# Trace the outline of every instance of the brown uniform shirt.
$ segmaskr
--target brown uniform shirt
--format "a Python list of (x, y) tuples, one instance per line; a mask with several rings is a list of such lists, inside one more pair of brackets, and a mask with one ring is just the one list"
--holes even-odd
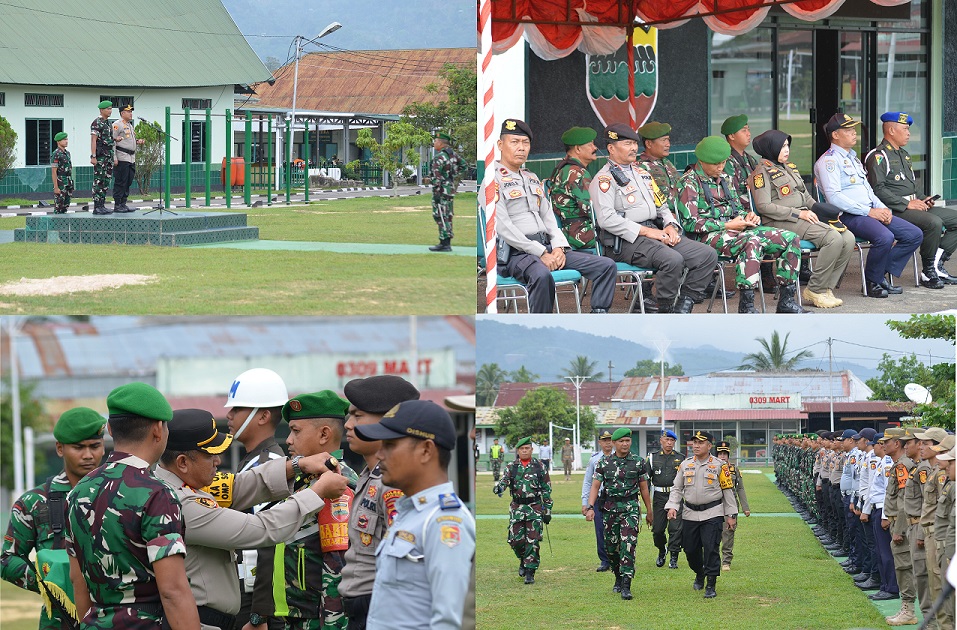
[[(737, 503), (733, 488), (733, 481), (726, 464), (713, 455), (708, 455), (707, 459), (700, 461), (694, 457), (689, 457), (681, 463), (665, 509), (679, 509), (683, 502), (686, 508), (682, 513), (682, 519), (690, 521), (702, 521), (717, 517), (737, 516)], [(689, 507), (709, 504), (717, 502), (714, 506), (703, 510), (696, 510)]]

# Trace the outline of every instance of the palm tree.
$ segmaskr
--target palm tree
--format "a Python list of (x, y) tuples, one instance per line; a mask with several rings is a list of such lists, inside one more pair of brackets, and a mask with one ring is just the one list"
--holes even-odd
[(491, 364), (483, 364), (476, 375), (476, 386), (477, 404), (480, 406), (491, 406), (494, 402), (501, 384), (507, 380), (508, 373), (498, 366), (496, 362)]
[(563, 377), (578, 376), (585, 377), (584, 381), (600, 381), (604, 373), (597, 370), (598, 361), (590, 361), (588, 356), (578, 355), (574, 360), (570, 361), (569, 367), (565, 369), (561, 375)]
[(538, 374), (532, 373), (523, 365), (517, 370), (513, 371), (510, 375), (510, 381), (516, 383), (532, 383), (537, 382), (540, 377)]
[(764, 350), (760, 352), (748, 354), (744, 358), (745, 362), (738, 369), (752, 370), (760, 372), (783, 372), (795, 370), (798, 363), (803, 360), (814, 356), (812, 352), (804, 349), (788, 359), (787, 341), (790, 333), (787, 333), (782, 342), (777, 331), (773, 331), (770, 341), (763, 338), (754, 338), (760, 343)]

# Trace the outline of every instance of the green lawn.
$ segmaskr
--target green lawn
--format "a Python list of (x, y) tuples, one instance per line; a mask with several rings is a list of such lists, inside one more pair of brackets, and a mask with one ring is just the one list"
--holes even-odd
[[(475, 262), (471, 257), (422, 253), (401, 255), (316, 252), (280, 250), (267, 251), (213, 248), (175, 248), (132, 246), (10, 243), (0, 245), (0, 284), (27, 278), (48, 278), (53, 276), (128, 273), (156, 275), (156, 283), (97, 292), (79, 292), (64, 296), (20, 297), (0, 294), (0, 312), (40, 314), (55, 313), (112, 314), (360, 314), (474, 314)], [(249, 225), (259, 226), (261, 240), (430, 245), (437, 242), (437, 231), (431, 216), (430, 195), (392, 198), (369, 198), (316, 202), (303, 206), (238, 209), (248, 214)], [(457, 195), (454, 245), (475, 248), (475, 193)], [(0, 219), (0, 231), (25, 226), (24, 217)]]
[(35, 593), (21, 589), (5, 581), (0, 581), (0, 626), (5, 630), (36, 630), (42, 607), (40, 596)]
[(480, 475), (477, 484), (477, 612), (480, 628), (647, 628), (657, 630), (723, 627), (750, 628), (824, 629), (886, 626), (881, 614), (819, 544), (801, 518), (760, 514), (793, 513), (791, 506), (765, 475), (746, 474), (744, 478), (753, 516), (741, 519), (735, 542), (734, 569), (717, 580), (717, 599), (708, 601), (690, 587), (694, 578), (682, 553), (677, 571), (653, 566), (656, 554), (649, 527), (639, 533), (636, 575), (631, 587), (636, 599), (626, 602), (612, 592), (613, 574), (593, 571), (598, 564), (593, 526), (580, 515), (581, 473), (564, 483), (561, 474), (553, 478), (554, 514), (574, 517), (555, 516), (550, 526), (551, 552), (543, 541), (541, 565), (534, 585), (525, 586), (517, 574), (517, 560), (506, 542), (507, 520), (480, 518), (484, 515), (508, 513), (508, 498), (493, 495), (491, 475)]

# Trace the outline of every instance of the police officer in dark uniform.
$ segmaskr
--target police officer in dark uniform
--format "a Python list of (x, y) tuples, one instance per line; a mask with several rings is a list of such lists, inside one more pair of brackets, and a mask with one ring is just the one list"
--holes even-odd
[[(660, 439), (660, 449), (651, 453), (645, 461), (645, 473), (650, 480), (653, 492), (653, 541), (659, 552), (655, 565), (660, 568), (664, 565), (666, 549), (670, 552), (669, 569), (678, 569), (678, 555), (681, 548), (681, 508), (677, 513), (677, 518), (668, 521), (665, 506), (669, 498), (677, 471), (684, 457), (674, 449), (678, 437), (673, 431), (667, 430)], [(667, 539), (665, 533), (666, 527), (668, 532)]]
[[(951, 277), (943, 268), (942, 263), (950, 258), (957, 246), (957, 211), (944, 207), (936, 207), (929, 197), (918, 194), (916, 178), (911, 157), (904, 148), (910, 138), (910, 128), (914, 119), (905, 112), (886, 112), (881, 116), (883, 135), (881, 143), (868, 153), (864, 161), (867, 171), (867, 176), (876, 196), (897, 216), (921, 229), (923, 234), (920, 250), (923, 268), (920, 282), (925, 288), (940, 289), (946, 284), (957, 284), (957, 278)], [(942, 235), (943, 227), (947, 231)]]

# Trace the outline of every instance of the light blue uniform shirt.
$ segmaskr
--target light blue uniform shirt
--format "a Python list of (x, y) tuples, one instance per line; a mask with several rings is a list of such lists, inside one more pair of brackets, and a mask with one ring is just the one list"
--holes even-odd
[(842, 474), (840, 482), (840, 489), (842, 493), (856, 490), (857, 479), (856, 474), (857, 470), (856, 466), (858, 457), (860, 456), (859, 448), (855, 447), (847, 453), (842, 470)]
[(475, 549), (475, 520), (453, 492), (453, 483), (447, 482), (401, 499), (396, 504), (397, 516), (376, 550), (376, 574), (367, 622), (368, 630), (386, 630), (457, 629), (461, 627)]
[(867, 215), (871, 208), (885, 207), (875, 194), (867, 180), (866, 170), (853, 149), (846, 150), (834, 144), (818, 159), (813, 168), (819, 190), (823, 193), (827, 202), (839, 207), (842, 211), (856, 215)]
[(599, 460), (604, 456), (604, 452), (600, 450), (591, 456), (586, 468), (582, 489), (582, 506), (584, 507), (588, 505), (588, 501), (594, 477), (595, 468)]

